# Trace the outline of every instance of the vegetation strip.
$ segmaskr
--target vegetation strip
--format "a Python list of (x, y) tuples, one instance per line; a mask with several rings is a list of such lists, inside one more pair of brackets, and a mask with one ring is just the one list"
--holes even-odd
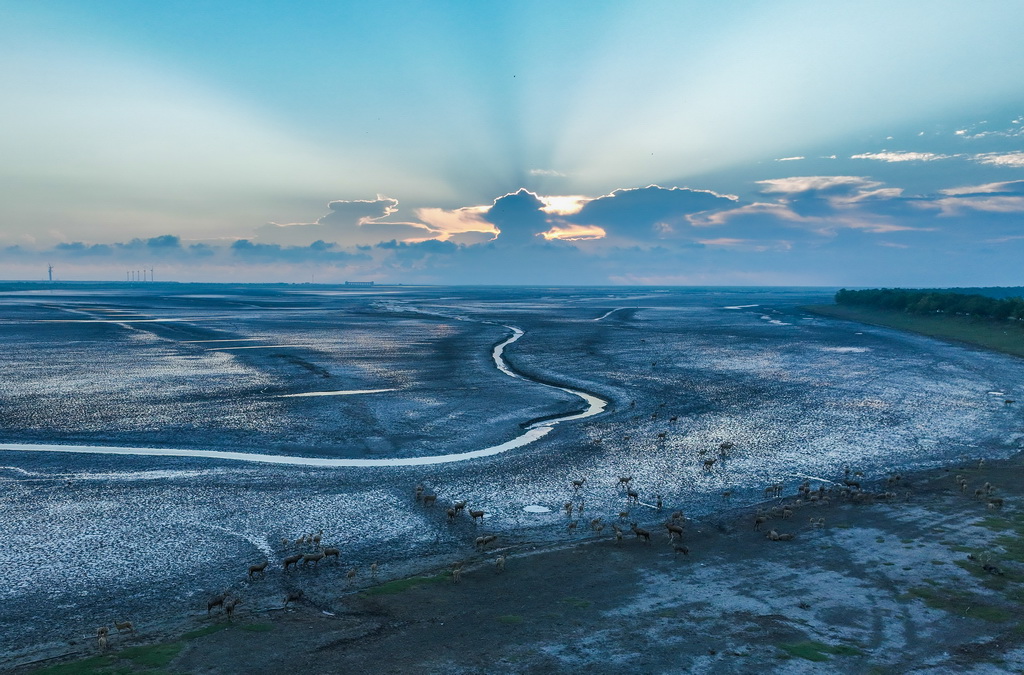
[(912, 332), (940, 339), (961, 342), (1024, 358), (1024, 328), (1007, 322), (943, 314), (921, 315), (864, 306), (816, 305), (802, 307), (805, 311), (824, 316)]

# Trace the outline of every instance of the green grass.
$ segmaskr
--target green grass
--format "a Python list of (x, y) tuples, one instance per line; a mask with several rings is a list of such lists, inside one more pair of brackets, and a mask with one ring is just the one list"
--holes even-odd
[(128, 660), (139, 665), (151, 668), (161, 668), (171, 662), (180, 652), (184, 646), (184, 642), (179, 642), (133, 647), (123, 649), (116, 655), (120, 658)]
[(269, 632), (273, 630), (274, 626), (270, 623), (254, 623), (252, 624), (247, 624), (239, 626), (240, 629), (252, 632)]
[(570, 597), (563, 598), (562, 602), (576, 608), (585, 608), (589, 607), (592, 603), (587, 600), (575, 597), (570, 596)]
[[(168, 665), (183, 649), (186, 641), (202, 637), (228, 628), (230, 624), (220, 623), (211, 625), (184, 634), (179, 641), (167, 643), (129, 647), (111, 654), (90, 657), (67, 663), (47, 667), (34, 671), (34, 675), (157, 675), (164, 672), (162, 668)], [(242, 625), (242, 629), (253, 630)]]
[(181, 636), (183, 640), (190, 640), (207, 635), (218, 632), (229, 627), (229, 624), (225, 623), (218, 623), (207, 626), (203, 628), (188, 632)]
[(947, 588), (932, 588), (920, 586), (909, 589), (908, 595), (922, 599), (927, 606), (964, 617), (978, 619), (993, 622), (1004, 622), (1013, 618), (1014, 614), (1004, 608), (991, 605), (983, 598), (974, 594)]
[(817, 305), (802, 308), (807, 311), (821, 315), (918, 333), (941, 339), (963, 342), (1014, 355), (1024, 357), (1024, 328), (1009, 323), (990, 320), (973, 320), (967, 317), (936, 315), (918, 315), (888, 310), (840, 305)]
[(520, 624), (524, 621), (523, 617), (519, 615), (503, 615), (498, 617), (497, 616), (497, 620), (502, 623), (511, 625)]
[(791, 657), (803, 658), (810, 661), (821, 662), (830, 660), (830, 655), (854, 656), (861, 655), (862, 651), (854, 647), (846, 645), (830, 645), (815, 641), (804, 641), (804, 642), (776, 645)]
[(394, 580), (368, 589), (361, 593), (366, 596), (389, 595), (398, 594), (420, 585), (427, 584), (433, 584), (449, 580), (451, 576), (448, 572), (433, 576), (420, 576)]
[(117, 675), (131, 670), (113, 668), (115, 657), (109, 656), (96, 656), (69, 663), (46, 667), (33, 672), (37, 675)]

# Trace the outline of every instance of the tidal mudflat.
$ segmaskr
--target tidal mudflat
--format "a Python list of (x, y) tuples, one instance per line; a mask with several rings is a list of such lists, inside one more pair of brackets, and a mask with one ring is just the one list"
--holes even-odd
[[(112, 285), (106, 289), (64, 287), (47, 292), (9, 292), (0, 297), (0, 409), (0, 506), (0, 649), (11, 665), (86, 641), (98, 624), (128, 617), (138, 625), (167, 625), (205, 615), (207, 598), (218, 591), (248, 589), (247, 566), (270, 559), (270, 580), (282, 588), (328, 582), (329, 569), (282, 575), (279, 561), (296, 547), (280, 540), (323, 530), (325, 544), (341, 548), (341, 567), (363, 570), (356, 583), (334, 574), (335, 595), (370, 584), (365, 570), (376, 561), (381, 579), (400, 577), (471, 555), (481, 533), (497, 533), (503, 546), (543, 545), (585, 535), (568, 533), (564, 502), (586, 505), (580, 523), (628, 510), (640, 524), (664, 521), (655, 504), (697, 517), (762, 501), (764, 486), (781, 482), (790, 493), (807, 478), (840, 481), (847, 465), (875, 482), (896, 471), (939, 466), (967, 457), (1009, 457), (1024, 445), (1020, 411), (1005, 399), (1022, 399), (1024, 361), (888, 330), (808, 315), (799, 306), (829, 301), (830, 289), (382, 288), (356, 294), (324, 287)], [(27, 444), (226, 452), (239, 458), (27, 451)], [(354, 466), (309, 466), (246, 461), (251, 454), (310, 460), (345, 460)], [(461, 500), (486, 513), (482, 523), (445, 517), (448, 505)], [(413, 497), (417, 483), (438, 500), (427, 508)], [(631, 505), (617, 477), (629, 476), (639, 501)], [(468, 454), (472, 458), (425, 465), (418, 459)], [(472, 453), (505, 444), (515, 446), (480, 458)], [(532, 427), (546, 432), (520, 444)]]

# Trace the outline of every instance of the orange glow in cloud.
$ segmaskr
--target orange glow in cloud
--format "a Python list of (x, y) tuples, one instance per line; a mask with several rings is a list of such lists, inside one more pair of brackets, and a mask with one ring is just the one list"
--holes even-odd
[(475, 206), (449, 210), (438, 208), (421, 208), (416, 210), (417, 217), (431, 228), (440, 232), (438, 239), (445, 240), (455, 234), (470, 232), (478, 232), (489, 233), (496, 237), (499, 231), (492, 223), (484, 219), (483, 215), (489, 210), (491, 206)]
[(601, 227), (589, 225), (569, 225), (559, 226), (555, 225), (549, 230), (540, 234), (547, 240), (559, 240), (570, 241), (600, 239), (606, 236), (605, 230)]

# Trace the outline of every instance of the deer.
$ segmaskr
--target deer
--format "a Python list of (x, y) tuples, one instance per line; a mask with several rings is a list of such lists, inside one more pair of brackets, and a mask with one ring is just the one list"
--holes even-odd
[(502, 556), (498, 556), (495, 560), (496, 573), (503, 573), (505, 566), (506, 558), (503, 554)]
[(670, 522), (665, 524), (666, 530), (667, 528), (668, 537), (670, 540), (677, 536), (681, 541), (684, 533), (684, 529), (680, 526)]
[(586, 480), (585, 478), (577, 480), (572, 480), (571, 483), (574, 491), (578, 491), (583, 488), (584, 484), (585, 484)]
[(453, 522), (456, 518), (458, 513), (456, 509), (451, 507), (446, 510), (447, 517), (449, 522)]
[(307, 566), (311, 562), (316, 566), (325, 556), (324, 552), (305, 554), (302, 557), (302, 565)]
[(650, 543), (651, 537), (650, 532), (642, 528), (638, 528), (637, 523), (631, 523), (631, 530), (636, 536), (638, 540), (643, 540), (647, 543)]
[(303, 557), (303, 554), (294, 554), (283, 559), (283, 568), (286, 573), (289, 567), (290, 566), (296, 566)]
[(422, 499), (424, 506), (433, 506), (437, 499), (437, 494), (422, 494)]
[(354, 581), (354, 580), (357, 575), (357, 568), (353, 567), (346, 574), (347, 582), (350, 586)]
[(573, 502), (567, 501), (563, 504), (563, 508), (567, 516), (571, 517), (573, 512), (574, 506)]
[(628, 488), (629, 484), (632, 480), (632, 476), (619, 476), (618, 479), (618, 485), (619, 489)]
[(226, 591), (215, 596), (208, 601), (208, 614), (210, 614), (213, 608), (220, 605), (223, 609), (224, 604), (228, 597), (228, 593)]
[(639, 494), (635, 491), (630, 488), (627, 492), (627, 500), (639, 504)]
[(230, 599), (224, 603), (224, 610), (226, 615), (230, 621), (236, 608), (238, 604), (242, 603), (242, 599), (237, 597)]
[(248, 576), (251, 581), (256, 573), (265, 576), (265, 571), (269, 563), (268, 561), (264, 561), (264, 562), (260, 564), (250, 565), (248, 569)]
[(119, 622), (115, 620), (114, 625), (118, 632), (121, 633), (126, 631), (133, 634), (135, 633), (135, 629), (131, 621), (127, 621), (123, 622)]
[(335, 547), (326, 547), (323, 551), (324, 558), (334, 556), (336, 560), (340, 560), (340, 550)]
[(469, 510), (469, 514), (475, 522), (478, 518), (481, 522), (483, 520), (485, 515), (485, 511), (481, 510)]
[(703, 463), (703, 471), (710, 472), (713, 468), (714, 464), (716, 463), (717, 459), (706, 459)]
[(567, 532), (570, 534), (574, 534), (578, 526), (578, 521), (575, 520), (568, 523), (567, 528)]
[(285, 596), (285, 600), (284, 607), (286, 607), (293, 601), (300, 602), (304, 597), (304, 592), (301, 590), (294, 590), (296, 591), (291, 591)]

